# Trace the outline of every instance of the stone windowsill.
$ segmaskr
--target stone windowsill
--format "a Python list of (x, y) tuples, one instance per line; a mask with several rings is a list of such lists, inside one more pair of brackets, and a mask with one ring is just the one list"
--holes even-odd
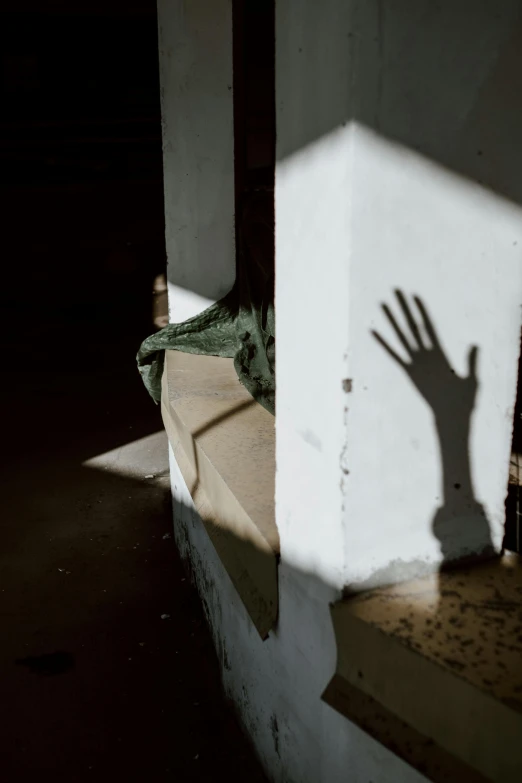
[(199, 514), (218, 554), (262, 638), (266, 638), (277, 619), (278, 605), (277, 564), (279, 552), (279, 540), (275, 519), (274, 497), (275, 487), (275, 429), (273, 416), (255, 402), (239, 382), (231, 359), (187, 354), (174, 351), (166, 351), (161, 408), (164, 424), (177, 462)]
[(337, 671), (322, 698), (434, 781), (495, 781), (499, 783), (513, 783), (521, 779), (522, 763), (522, 559), (513, 553), (473, 568), (450, 571), (427, 578), (365, 593), (339, 603), (331, 608), (338, 653)]

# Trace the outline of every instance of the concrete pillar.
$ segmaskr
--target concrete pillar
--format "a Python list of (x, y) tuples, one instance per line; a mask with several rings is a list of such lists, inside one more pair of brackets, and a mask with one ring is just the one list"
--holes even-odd
[[(381, 3), (338, 0), (278, 0), (276, 27), (277, 160), (276, 191), (277, 433), (277, 515), (283, 560), (336, 586), (357, 589), (404, 579), (439, 568), (442, 562), (501, 549), (519, 345), (522, 284), (522, 154), (516, 141), (522, 130), (522, 112), (518, 99), (522, 69), (518, 2), (507, 0)], [(416, 327), (407, 322), (412, 314), (425, 349), (407, 355), (401, 336), (416, 348)]]
[(179, 323), (200, 312), (229, 291), (235, 279), (233, 94), (232, 87), (232, 0), (158, 0), (161, 99), (162, 107), (165, 209), (170, 321)]

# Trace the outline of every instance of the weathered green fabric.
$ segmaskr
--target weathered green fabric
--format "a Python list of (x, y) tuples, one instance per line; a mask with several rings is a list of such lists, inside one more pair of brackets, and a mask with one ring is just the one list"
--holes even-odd
[(268, 291), (260, 307), (256, 307), (248, 293), (248, 289), (244, 291), (246, 304), (241, 303), (241, 285), (237, 282), (232, 290), (222, 299), (198, 315), (180, 324), (171, 324), (149, 337), (142, 343), (137, 356), (138, 368), (147, 389), (157, 403), (161, 397), (161, 380), (163, 371), (165, 350), (177, 350), (188, 353), (234, 358), (234, 364), (239, 380), (256, 400), (271, 413), (275, 414), (275, 324), (273, 299)]
[(237, 234), (237, 275), (235, 285), (225, 297), (200, 314), (182, 323), (169, 325), (143, 342), (137, 356), (138, 367), (146, 387), (156, 402), (160, 400), (165, 350), (177, 350), (189, 353), (233, 358), (238, 378), (253, 397), (271, 413), (275, 414), (275, 355), (273, 191), (258, 189), (244, 195), (241, 211), (241, 229)]

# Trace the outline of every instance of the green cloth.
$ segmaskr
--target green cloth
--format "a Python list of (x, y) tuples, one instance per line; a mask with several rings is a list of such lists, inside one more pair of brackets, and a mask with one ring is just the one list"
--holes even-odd
[(147, 389), (156, 402), (160, 401), (165, 349), (189, 353), (233, 358), (239, 380), (256, 400), (271, 413), (275, 415), (275, 341), (273, 191), (269, 190), (257, 190), (245, 195), (241, 211), (241, 229), (237, 236), (238, 247), (236, 283), (226, 296), (196, 316), (180, 324), (171, 324), (143, 341), (137, 356), (138, 368)]
[(157, 403), (161, 398), (161, 380), (163, 372), (165, 350), (177, 350), (188, 353), (234, 358), (234, 364), (239, 380), (254, 398), (270, 412), (275, 414), (275, 325), (273, 301), (258, 309), (253, 305), (241, 307), (239, 292), (240, 286), (236, 284), (224, 298), (198, 315), (180, 324), (171, 324), (144, 340), (137, 355), (138, 368), (146, 388)]

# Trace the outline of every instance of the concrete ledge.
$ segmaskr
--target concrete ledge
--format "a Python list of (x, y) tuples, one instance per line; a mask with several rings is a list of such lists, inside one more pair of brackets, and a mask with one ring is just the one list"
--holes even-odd
[(366, 593), (332, 606), (332, 616), (338, 648), (337, 672), (323, 695), (325, 701), (355, 722), (433, 780), (477, 781), (488, 780), (503, 783), (519, 781), (522, 768), (522, 559), (516, 555), (510, 554), (483, 565), (464, 570), (449, 571), (427, 578)]
[(275, 430), (273, 417), (254, 401), (237, 379), (232, 360), (167, 351), (166, 356), (161, 408), (164, 424), (179, 467), (210, 538), (261, 637), (265, 639), (277, 620), (278, 606), (277, 566), (279, 551), (279, 538), (275, 521)]

